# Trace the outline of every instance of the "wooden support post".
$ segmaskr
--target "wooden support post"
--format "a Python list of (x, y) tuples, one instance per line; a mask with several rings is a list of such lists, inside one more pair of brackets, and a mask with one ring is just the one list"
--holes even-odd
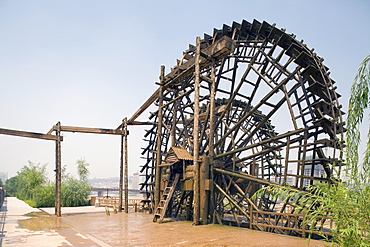
[(195, 166), (194, 175), (194, 207), (193, 224), (197, 226), (200, 222), (200, 182), (199, 178), (200, 174), (199, 157), (199, 99), (200, 77), (200, 38), (199, 35), (196, 39), (195, 67), (195, 71), (194, 74), (195, 78), (194, 93), (194, 107), (193, 142), (193, 162)]
[(202, 160), (200, 167), (200, 223), (204, 225), (208, 224), (209, 204), (209, 196), (210, 190), (209, 192), (210, 187), (209, 172), (209, 167), (210, 157), (208, 156), (204, 156), (203, 155)]
[[(124, 135), (121, 135), (121, 148), (120, 165), (120, 174), (119, 191), (119, 206), (118, 211), (121, 212), (122, 212), (123, 204), (123, 179), (124, 161)], [(124, 130), (124, 120), (122, 120), (122, 130)]]
[(250, 205), (249, 209), (250, 211), (249, 210), (250, 216), (249, 218), (250, 222), (250, 227), (248, 228), (253, 229), (253, 205), (251, 202)]
[(56, 144), (56, 170), (55, 168), (56, 175), (55, 180), (56, 178), (56, 186), (55, 205), (55, 214), (57, 217), (61, 217), (61, 171), (62, 173), (61, 164), (61, 125), (59, 121), (56, 126), (56, 137), (57, 135)]
[(161, 68), (160, 80), (159, 97), (158, 116), (157, 125), (158, 123), (157, 130), (157, 147), (156, 158), (155, 179), (155, 193), (154, 198), (155, 204), (154, 208), (157, 208), (157, 206), (160, 200), (160, 182), (161, 176), (160, 172), (161, 156), (162, 136), (162, 131), (163, 119), (162, 115), (163, 97), (163, 82), (164, 78), (165, 66), (162, 65)]
[(290, 143), (290, 136), (287, 137), (286, 148), (286, 155), (285, 153), (286, 160), (285, 158), (284, 174), (283, 185), (286, 185), (287, 183), (287, 178), (289, 169), (288, 165), (289, 167), (289, 159)]
[(176, 127), (177, 115), (178, 101), (176, 101), (172, 104), (174, 104), (173, 111), (173, 121), (172, 121), (173, 123), (171, 131), (171, 146), (176, 146)]
[[(213, 172), (214, 164), (214, 141), (215, 129), (214, 131), (215, 125), (215, 97), (216, 93), (215, 74), (215, 61), (212, 62), (211, 75), (211, 82), (212, 82), (210, 94), (210, 107), (209, 128), (209, 138), (208, 136), (209, 144), (209, 158), (210, 156), (209, 163), (209, 177), (211, 181), (214, 181), (214, 170)], [(211, 217), (210, 222), (214, 223), (215, 225), (214, 210), (214, 186), (212, 182), (210, 186), (211, 186), (209, 194), (209, 213)]]
[(123, 123), (125, 124), (123, 125), (124, 131), (124, 158), (125, 156), (124, 168), (125, 172), (124, 181), (125, 190), (124, 191), (125, 205), (124, 209), (125, 213), (128, 213), (128, 137), (127, 122), (127, 118), (125, 118)]

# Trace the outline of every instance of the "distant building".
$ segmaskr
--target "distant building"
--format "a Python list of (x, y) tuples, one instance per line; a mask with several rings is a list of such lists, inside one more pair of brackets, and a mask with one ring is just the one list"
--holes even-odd
[(135, 173), (133, 173), (132, 180), (132, 185), (131, 183), (132, 189), (137, 190), (139, 189), (139, 173), (137, 172)]
[[(323, 178), (325, 173), (325, 171), (321, 164), (316, 164), (314, 168), (313, 175), (313, 177), (318, 178)], [(304, 174), (304, 176), (308, 176), (311, 177), (312, 175), (312, 165), (305, 165)], [(310, 185), (310, 181), (312, 180), (306, 179), (305, 178), (303, 182), (304, 186), (304, 187), (308, 187)]]
[(8, 173), (2, 172), (0, 172), (0, 178), (3, 183), (4, 185), (5, 183), (8, 179)]
[[(284, 180), (284, 171), (281, 172), (283, 173), (279, 176), (271, 176), (270, 180), (278, 183), (282, 184)], [(291, 186), (295, 186), (296, 177), (287, 175), (286, 179), (286, 183), (290, 185)], [(293, 174), (293, 171), (292, 170), (288, 170), (287, 174)]]

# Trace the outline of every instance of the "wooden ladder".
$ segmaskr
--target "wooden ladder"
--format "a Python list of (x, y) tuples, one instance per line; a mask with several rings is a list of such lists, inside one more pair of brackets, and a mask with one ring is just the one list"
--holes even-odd
[(173, 181), (168, 181), (165, 189), (162, 195), (160, 202), (159, 202), (154, 215), (153, 222), (156, 222), (158, 219), (158, 223), (162, 223), (163, 220), (168, 206), (174, 192), (179, 179), (179, 173), (177, 173)]

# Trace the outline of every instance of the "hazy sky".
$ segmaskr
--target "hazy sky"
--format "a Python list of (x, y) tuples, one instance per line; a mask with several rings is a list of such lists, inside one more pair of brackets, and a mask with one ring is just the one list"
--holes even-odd
[[(59, 120), (63, 125), (108, 128), (116, 128), (124, 117), (130, 117), (155, 90), (161, 65), (166, 65), (167, 73), (190, 43), (194, 44), (196, 37), (207, 33), (212, 34), (214, 28), (221, 28), (224, 23), (259, 20), (264, 20), (297, 35), (298, 40), (303, 39), (309, 48), (314, 48), (318, 55), (325, 58), (324, 64), (330, 68), (332, 78), (337, 82), (338, 92), (343, 96), (340, 100), (346, 112), (350, 87), (360, 62), (370, 51), (370, 0), (331, 1), (292, 1), (225, 1), (132, 1), (114, 0), (106, 1), (84, 0), (77, 1), (23, 0), (0, 0), (0, 128), (6, 128), (46, 133)], [(75, 174), (75, 161), (83, 157), (90, 165), (91, 178), (115, 177), (119, 175), (120, 137), (85, 134), (64, 133), (62, 145), (62, 164), (67, 166), (68, 172)], [(48, 163), (48, 174), (53, 177), (55, 162), (55, 142), (0, 135), (0, 172), (7, 172), (12, 177), (29, 160), (35, 163)], [(129, 173), (137, 172), (142, 162), (140, 155), (144, 130), (138, 127), (131, 127), (129, 139)]]

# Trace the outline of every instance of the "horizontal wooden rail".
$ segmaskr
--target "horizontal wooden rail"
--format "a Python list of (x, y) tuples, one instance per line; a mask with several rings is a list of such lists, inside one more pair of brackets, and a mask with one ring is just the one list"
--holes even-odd
[(109, 129), (97, 128), (81, 127), (65, 126), (61, 126), (61, 128), (60, 130), (64, 132), (71, 132), (84, 133), (101, 134), (120, 135), (124, 135), (124, 131), (120, 129)]
[(303, 223), (302, 228), (295, 228), (286, 226), (270, 224), (253, 222), (256, 219), (261, 218), (257, 215), (261, 214), (263, 218), (267, 215), (276, 215), (289, 217), (300, 218), (302, 219), (307, 218), (315, 217), (321, 219), (325, 219), (332, 220), (333, 218), (334, 217), (326, 216), (314, 216), (301, 214), (289, 213), (269, 212), (265, 211), (255, 210), (251, 210), (250, 213), (250, 227), (252, 230), (253, 226), (256, 226), (270, 228), (300, 232), (302, 236), (302, 237), (306, 237), (306, 233), (321, 234), (329, 236), (333, 235), (329, 228), (329, 232), (328, 232), (306, 229), (304, 228), (308, 225)]
[[(58, 141), (58, 137), (55, 135), (46, 134), (31, 132), (15, 130), (0, 128), (0, 134), (7, 135), (17, 136), (22, 137), (39, 139), (48, 140)], [(63, 137), (61, 135), (60, 137), (60, 141), (63, 141)]]

